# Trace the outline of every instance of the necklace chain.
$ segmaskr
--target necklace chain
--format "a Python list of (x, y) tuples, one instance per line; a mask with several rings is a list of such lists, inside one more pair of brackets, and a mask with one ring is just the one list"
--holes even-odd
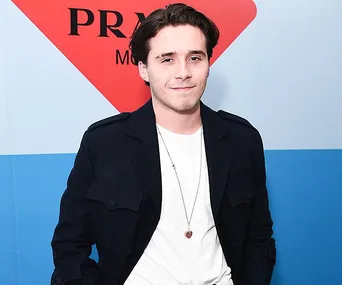
[(157, 124), (157, 130), (162, 140), (164, 146), (172, 165), (178, 184), (182, 200), (185, 214), (188, 226), (188, 231), (186, 235), (190, 233), (190, 238), (192, 234), (192, 232), (190, 232), (190, 225), (192, 218), (197, 199), (198, 194), (200, 185), (202, 170), (202, 142), (203, 130), (201, 130), (200, 149), (200, 163), (199, 178), (196, 193), (196, 194), (189, 219), (188, 214), (187, 212), (183, 193), (179, 177), (177, 172), (175, 163), (173, 161), (169, 151), (167, 147), (163, 137)]

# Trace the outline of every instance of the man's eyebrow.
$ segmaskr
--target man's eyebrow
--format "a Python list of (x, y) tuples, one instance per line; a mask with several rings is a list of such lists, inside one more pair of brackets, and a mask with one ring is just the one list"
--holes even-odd
[(176, 54), (176, 52), (165, 52), (167, 53), (163, 53), (157, 56), (156, 58), (162, 58), (163, 57), (172, 56)]
[(194, 55), (194, 54), (206, 56), (206, 53), (204, 51), (200, 50), (190, 50), (189, 53), (189, 55)]
[[(206, 53), (204, 51), (200, 50), (189, 50), (188, 56), (189, 55), (199, 55), (206, 56)], [(165, 52), (167, 53), (163, 53), (157, 56), (156, 59), (166, 57), (173, 56), (177, 54), (176, 52)]]

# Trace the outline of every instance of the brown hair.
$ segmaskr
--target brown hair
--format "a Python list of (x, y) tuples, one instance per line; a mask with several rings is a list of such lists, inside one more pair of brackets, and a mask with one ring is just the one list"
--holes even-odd
[(150, 50), (149, 41), (152, 38), (157, 35), (158, 32), (165, 27), (170, 26), (190, 25), (199, 28), (203, 33), (206, 39), (206, 43), (208, 58), (210, 59), (213, 52), (213, 48), (217, 45), (219, 36), (219, 30), (215, 24), (203, 14), (193, 8), (182, 3), (169, 4), (164, 8), (158, 9), (152, 12), (141, 24), (132, 35), (129, 47), (132, 53), (133, 63), (137, 65), (139, 61), (140, 61), (147, 65), (147, 58)]

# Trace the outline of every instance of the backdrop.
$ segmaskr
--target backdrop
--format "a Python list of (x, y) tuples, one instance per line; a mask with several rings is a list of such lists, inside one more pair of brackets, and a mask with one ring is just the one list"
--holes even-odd
[[(341, 270), (342, 166), (342, 55), (341, 19), (342, 4), (341, 0), (254, 0), (194, 0), (186, 2), (203, 11), (217, 23), (222, 33), (219, 46), (215, 49), (208, 86), (203, 101), (216, 110), (223, 109), (247, 118), (260, 132), (264, 140), (270, 201), (278, 253), (278, 257), (272, 285), (342, 284)], [(125, 111), (133, 110), (148, 99), (148, 90), (139, 78), (127, 47), (129, 37), (143, 18), (154, 9), (168, 3), (163, 0), (144, 1), (134, 0), (121, 1), (71, 0), (48, 1), (0, 0), (0, 247), (0, 284), (21, 285), (48, 284), (53, 268), (50, 243), (58, 216), (60, 199), (83, 133), (90, 124), (99, 119)]]

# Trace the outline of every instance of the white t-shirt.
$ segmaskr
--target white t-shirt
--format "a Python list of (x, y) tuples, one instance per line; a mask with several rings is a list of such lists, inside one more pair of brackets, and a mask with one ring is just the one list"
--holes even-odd
[(210, 201), (207, 163), (201, 127), (196, 133), (189, 135), (176, 134), (165, 129), (158, 125), (177, 171), (181, 185), (188, 216), (190, 218), (199, 180), (200, 164), (200, 147), (202, 138), (202, 167), (199, 191), (190, 226), (193, 236), (189, 239), (185, 237), (185, 233), (188, 229), (184, 208), (178, 182), (162, 140), (159, 135), (159, 146), (161, 163), (162, 185), (162, 205), (160, 221), (146, 249), (126, 281), (124, 285), (209, 285), (213, 284), (222, 285), (234, 285), (231, 276), (231, 269), (227, 266), (217, 234), (213, 219)]

